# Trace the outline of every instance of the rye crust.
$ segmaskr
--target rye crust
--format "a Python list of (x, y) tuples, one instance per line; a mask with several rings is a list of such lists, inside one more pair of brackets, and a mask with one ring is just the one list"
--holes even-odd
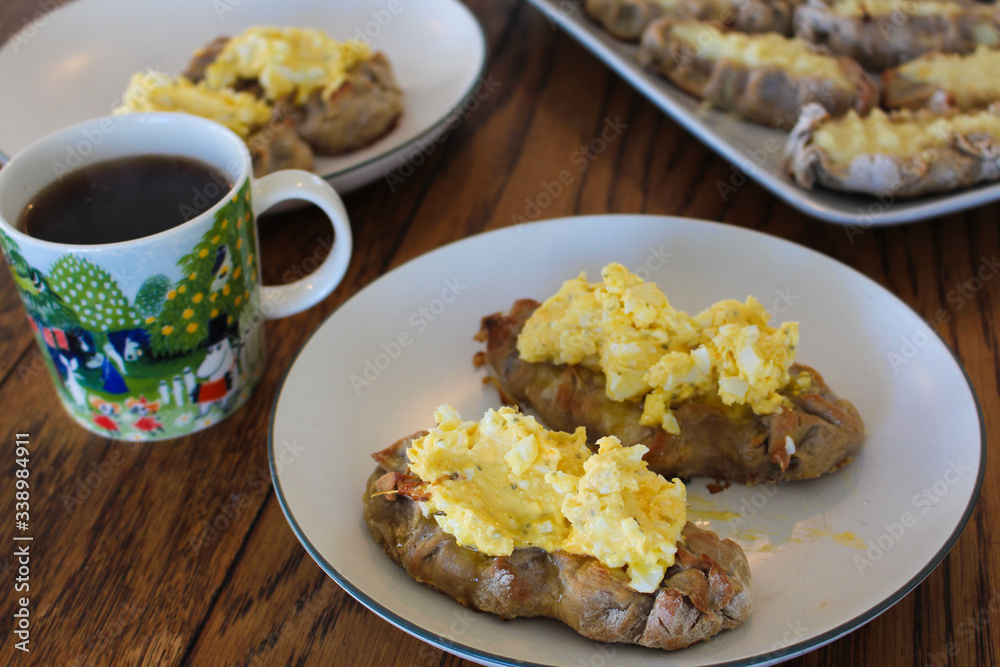
[[(743, 483), (781, 482), (814, 478), (847, 464), (861, 447), (865, 426), (853, 405), (835, 395), (815, 370), (795, 363), (790, 370), (793, 376), (805, 372), (811, 377), (809, 388), (787, 395), (793, 406), (771, 415), (756, 416), (747, 408), (704, 399), (690, 400), (673, 409), (681, 430), (677, 437), (661, 429), (640, 424), (641, 403), (613, 401), (605, 395), (605, 377), (582, 366), (524, 362), (517, 353), (516, 340), (526, 321), (540, 304), (532, 299), (517, 300), (508, 315), (499, 313), (483, 318), (481, 337), (486, 343), (486, 359), (501, 390), (502, 400), (535, 410), (549, 429), (569, 431), (584, 425), (591, 443), (604, 436), (616, 435), (625, 447), (641, 443), (650, 449), (645, 457), (650, 469), (668, 478), (700, 476), (719, 477)], [(796, 452), (786, 450), (786, 436), (791, 437)]]
[(749, 616), (752, 606), (749, 565), (739, 545), (688, 522), (683, 529), (674, 566), (668, 569), (658, 591), (640, 594), (628, 587), (628, 577), (622, 570), (610, 570), (592, 557), (532, 548), (515, 548), (510, 556), (493, 557), (458, 545), (452, 536), (443, 532), (433, 519), (422, 515), (417, 503), (405, 494), (420, 495), (420, 482), (408, 474), (404, 452), (418, 432), (373, 455), (379, 465), (368, 480), (364, 496), (364, 518), (373, 536), (391, 558), (416, 580), (442, 592), (470, 608), (509, 619), (517, 617), (552, 617), (594, 641), (627, 643), (668, 650), (681, 649), (738, 625)]

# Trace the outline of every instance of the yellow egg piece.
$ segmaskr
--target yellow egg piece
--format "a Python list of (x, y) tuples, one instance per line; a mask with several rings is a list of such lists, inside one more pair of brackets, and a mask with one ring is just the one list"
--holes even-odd
[(458, 543), (491, 555), (509, 555), (514, 548), (529, 547), (558, 550), (569, 530), (569, 523), (559, 512), (564, 495), (556, 488), (562, 475), (578, 476), (583, 474), (583, 462), (590, 455), (582, 427), (573, 434), (546, 431), (533, 417), (520, 415), (516, 409), (508, 407), (488, 411), (480, 422), (463, 422), (453, 407), (441, 406), (434, 416), (439, 425), (426, 436), (414, 442), (407, 452), (411, 470), (428, 484), (431, 500), (420, 505), (425, 516), (433, 516), (442, 529), (455, 536)]
[(592, 555), (609, 567), (624, 567), (630, 578), (631, 587), (640, 592), (652, 592), (657, 589), (667, 568), (674, 564), (678, 540), (686, 520), (686, 488), (678, 478), (671, 482), (648, 470), (642, 456), (649, 450), (644, 446), (623, 447), (617, 438), (611, 436), (598, 440), (599, 452), (584, 462), (585, 474), (577, 481), (577, 489), (565, 497), (561, 510), (573, 525), (562, 549), (568, 552)]
[(791, 382), (788, 370), (794, 360), (798, 337), (798, 323), (785, 323), (776, 328), (768, 326), (769, 314), (757, 300), (749, 296), (745, 302), (724, 299), (693, 317), (672, 307), (664, 294), (654, 283), (646, 282), (619, 264), (611, 263), (602, 270), (602, 282), (589, 283), (585, 274), (565, 282), (559, 292), (540, 306), (525, 324), (516, 344), (520, 355), (525, 361), (580, 365), (604, 374), (606, 395), (617, 401), (643, 401), (642, 423), (678, 434), (680, 429), (670, 408), (697, 395), (715, 395), (726, 405), (748, 405), (757, 415), (775, 412), (784, 402), (778, 391)]
[(203, 84), (196, 84), (182, 76), (175, 79), (161, 72), (149, 71), (133, 74), (123, 96), (123, 104), (114, 110), (115, 114), (155, 111), (173, 111), (184, 112), (208, 118), (226, 126), (245, 139), (254, 128), (266, 125), (271, 117), (271, 105), (247, 92), (239, 92), (229, 89), (211, 89)]
[(241, 79), (258, 79), (267, 100), (274, 101), (291, 94), (296, 104), (304, 104), (314, 91), (321, 90), (327, 94), (335, 92), (347, 79), (347, 72), (359, 63), (371, 59), (371, 51), (366, 43), (354, 40), (339, 42), (317, 29), (307, 28), (255, 26), (230, 39), (205, 72), (205, 84), (212, 89), (230, 88)]
[(643, 446), (625, 447), (614, 437), (600, 439), (600, 451), (593, 455), (586, 446), (586, 432), (580, 427), (572, 434), (545, 430), (535, 419), (509, 407), (488, 411), (480, 422), (464, 421), (453, 407), (441, 406), (434, 415), (438, 425), (422, 438), (415, 439), (406, 454), (411, 472), (427, 483), (428, 500), (418, 502), (424, 516), (433, 517), (442, 530), (454, 536), (458, 544), (492, 556), (510, 555), (515, 548), (538, 548), (593, 556), (610, 569), (620, 570), (637, 592), (653, 592), (674, 560), (678, 540), (686, 519), (686, 487), (678, 480), (670, 482), (649, 471), (641, 456), (648, 450)]

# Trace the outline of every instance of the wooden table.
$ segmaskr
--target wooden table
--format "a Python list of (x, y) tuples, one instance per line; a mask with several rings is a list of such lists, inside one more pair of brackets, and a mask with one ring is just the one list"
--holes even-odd
[[(94, 436), (77, 427), (62, 410), (44, 370), (8, 271), (0, 271), (0, 419), (7, 455), (0, 457), (0, 505), (13, 513), (14, 432), (30, 433), (32, 482), (31, 653), (17, 651), (11, 631), (16, 570), (12, 544), (13, 520), (0, 522), (0, 586), (4, 592), (0, 664), (125, 666), (129, 664), (431, 666), (472, 665), (400, 632), (358, 604), (325, 575), (301, 547), (283, 517), (269, 479), (266, 442), (270, 409), (280, 382), (296, 351), (327, 314), (386, 271), (446, 243), (533, 216), (529, 206), (579, 149), (599, 135), (608, 119), (619, 119), (628, 127), (540, 214), (543, 218), (607, 212), (669, 214), (716, 220), (763, 231), (821, 251), (857, 269), (891, 290), (929, 321), (941, 308), (951, 316), (938, 330), (964, 364), (979, 395), (991, 440), (1000, 435), (999, 284), (987, 280), (961, 304), (947, 296), (973, 279), (983, 259), (997, 253), (999, 207), (994, 205), (932, 221), (856, 234), (803, 216), (751, 182), (723, 200), (714, 184), (729, 180), (733, 168), (699, 143), (523, 1), (468, 0), (486, 31), (490, 46), (486, 74), (501, 85), (425, 162), (392, 191), (384, 179), (346, 197), (357, 247), (345, 282), (316, 309), (265, 325), (270, 366), (255, 397), (236, 416), (194, 436), (158, 445), (121, 444)], [(883, 615), (843, 639), (787, 664), (806, 665), (1000, 665), (1000, 463), (989, 460), (982, 494), (970, 522), (949, 556), (921, 585)], [(320, 251), (329, 243), (328, 229), (314, 210), (305, 210), (265, 220), (261, 226), (265, 279), (279, 283), (300, 258)], [(5, 37), (43, 10), (26, 0), (0, 6)]]

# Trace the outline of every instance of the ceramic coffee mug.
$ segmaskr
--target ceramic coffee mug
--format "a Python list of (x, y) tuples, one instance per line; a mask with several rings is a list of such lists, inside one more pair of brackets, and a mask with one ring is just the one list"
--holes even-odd
[[(352, 241), (346, 211), (336, 192), (322, 179), (305, 171), (286, 170), (253, 180), (250, 154), (242, 140), (228, 129), (201, 118), (178, 113), (148, 113), (98, 119), (58, 131), (30, 145), (0, 170), (0, 242), (62, 403), (80, 425), (105, 437), (134, 440), (155, 440), (185, 435), (212, 425), (240, 407), (253, 392), (265, 369), (262, 320), (294, 314), (322, 300), (341, 281), (350, 260)], [(202, 161), (214, 169), (216, 177), (179, 206), (198, 206), (197, 197), (212, 198), (229, 189), (218, 203), (182, 224), (157, 234), (122, 242), (96, 245), (69, 245), (40, 240), (15, 227), (24, 208), (36, 194), (67, 172), (109, 159), (148, 154), (185, 156)], [(316, 203), (330, 219), (336, 237), (329, 256), (311, 275), (284, 286), (262, 286), (255, 214), (289, 198)]]

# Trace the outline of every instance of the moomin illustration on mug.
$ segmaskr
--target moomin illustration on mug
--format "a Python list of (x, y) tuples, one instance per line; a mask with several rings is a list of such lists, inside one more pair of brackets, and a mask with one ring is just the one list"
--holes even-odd
[[(178, 260), (137, 281), (119, 267), (103, 266), (100, 258), (89, 258), (84, 249), (65, 252), (46, 265), (39, 265), (36, 258), (29, 257), (9, 235), (0, 232), (0, 243), (21, 293), (33, 329), (65, 405), (79, 423), (95, 433), (136, 440), (170, 438), (210, 426), (236, 409), (249, 397), (263, 370), (261, 318), (254, 315), (259, 308), (257, 260), (248, 180), (216, 213), (204, 232), (188, 241), (194, 245)], [(135, 266), (147, 266), (156, 258), (130, 257)]]

